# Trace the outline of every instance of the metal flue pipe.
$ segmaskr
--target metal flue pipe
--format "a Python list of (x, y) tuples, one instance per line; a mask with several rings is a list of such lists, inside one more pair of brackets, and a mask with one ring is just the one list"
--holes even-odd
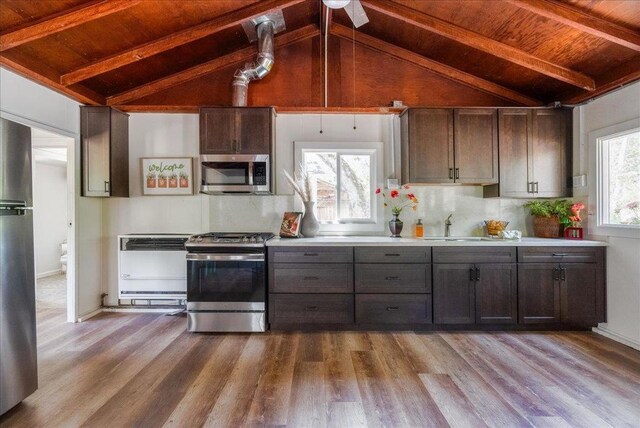
[(256, 26), (256, 30), (258, 41), (258, 54), (256, 60), (252, 63), (247, 63), (235, 72), (233, 83), (233, 106), (247, 106), (247, 94), (249, 82), (253, 80), (257, 80), (261, 79), (269, 73), (274, 63), (274, 32), (275, 26), (273, 21), (264, 21)]

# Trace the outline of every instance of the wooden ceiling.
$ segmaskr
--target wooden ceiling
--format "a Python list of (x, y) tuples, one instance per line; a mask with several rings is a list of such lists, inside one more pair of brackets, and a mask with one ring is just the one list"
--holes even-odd
[[(567, 104), (579, 103), (640, 79), (640, 0), (361, 0), (371, 22), (355, 30), (343, 10), (330, 11), (327, 50), (328, 107), (336, 111), (374, 111), (398, 99), (411, 106), (533, 106), (561, 102)], [(249, 42), (240, 24), (252, 18), (281, 8), (287, 30), (277, 34), (275, 66), (268, 76), (249, 85), (249, 105), (274, 105), (285, 111), (323, 110), (324, 102), (325, 10), (320, 0), (1, 0), (0, 5), (0, 64), (89, 105), (113, 105), (128, 111), (194, 111), (202, 105), (231, 105), (231, 80), (235, 69), (254, 58), (257, 44)]]

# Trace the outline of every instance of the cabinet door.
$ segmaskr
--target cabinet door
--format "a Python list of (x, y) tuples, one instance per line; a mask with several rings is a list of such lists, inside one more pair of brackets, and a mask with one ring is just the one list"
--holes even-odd
[(237, 143), (236, 130), (236, 108), (204, 108), (200, 110), (200, 154), (231, 154), (236, 152)]
[(271, 131), (272, 127), (271, 123), (272, 113), (272, 108), (237, 108), (237, 129), (238, 143), (237, 152), (244, 154), (270, 154), (271, 150)]
[(449, 109), (411, 109), (409, 113), (409, 182), (416, 183), (454, 183), (453, 114), (453, 110)]
[(530, 168), (528, 156), (528, 146), (531, 135), (530, 109), (500, 109), (499, 114), (499, 134), (500, 196), (505, 197), (531, 197), (529, 183), (531, 179), (528, 172)]
[(83, 183), (83, 196), (93, 196), (106, 197), (110, 195), (109, 189), (110, 173), (110, 113), (108, 107), (81, 107), (81, 123)]
[(454, 133), (455, 181), (460, 183), (481, 184), (493, 184), (498, 182), (498, 148), (497, 109), (455, 109), (454, 114)]
[(598, 316), (597, 285), (598, 278), (597, 265), (593, 263), (574, 263), (562, 265), (561, 302), (561, 308), (562, 322), (576, 324), (595, 324), (599, 321)]
[(519, 322), (525, 324), (548, 323), (556, 323), (560, 322), (560, 284), (559, 279), (556, 275), (557, 264), (536, 263), (534, 264), (518, 264), (518, 302)]
[(488, 264), (476, 265), (477, 272), (475, 294), (476, 292), (476, 322), (487, 324), (515, 324), (517, 321), (517, 268), (515, 263), (509, 264)]
[(110, 110), (111, 122), (110, 157), (109, 167), (110, 185), (110, 196), (117, 197), (129, 197), (129, 141), (128, 114), (112, 109)]
[(559, 109), (540, 109), (532, 111), (532, 132), (533, 136), (530, 146), (530, 153), (532, 169), (532, 180), (535, 184), (535, 197), (560, 197), (569, 196), (567, 184), (567, 164), (570, 160), (570, 143), (567, 130), (567, 111)]
[(470, 264), (433, 264), (433, 290), (434, 312), (434, 322), (437, 324), (471, 324), (475, 323), (475, 283), (471, 272), (474, 266)]

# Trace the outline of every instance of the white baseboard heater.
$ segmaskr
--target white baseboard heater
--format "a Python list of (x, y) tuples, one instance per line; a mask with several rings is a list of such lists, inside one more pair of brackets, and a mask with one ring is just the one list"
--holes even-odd
[(186, 251), (184, 247), (184, 243), (190, 235), (176, 234), (150, 234), (148, 235), (126, 235), (118, 236), (119, 249), (118, 254), (118, 277), (119, 299), (140, 300), (186, 300), (186, 284), (187, 274)]

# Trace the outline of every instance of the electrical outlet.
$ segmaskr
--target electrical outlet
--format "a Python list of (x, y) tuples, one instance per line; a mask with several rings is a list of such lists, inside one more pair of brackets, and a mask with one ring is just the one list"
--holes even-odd
[(573, 188), (587, 187), (587, 179), (586, 175), (580, 175), (578, 176), (573, 176)]
[(387, 179), (386, 182), (386, 187), (389, 189), (399, 189), (400, 187), (398, 179)]

